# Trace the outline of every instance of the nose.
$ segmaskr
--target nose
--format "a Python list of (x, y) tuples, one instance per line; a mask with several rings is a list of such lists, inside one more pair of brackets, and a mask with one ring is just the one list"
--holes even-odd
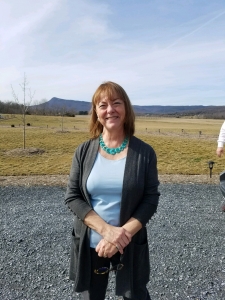
[(107, 108), (107, 112), (110, 113), (111, 113), (115, 110), (112, 104), (108, 104)]

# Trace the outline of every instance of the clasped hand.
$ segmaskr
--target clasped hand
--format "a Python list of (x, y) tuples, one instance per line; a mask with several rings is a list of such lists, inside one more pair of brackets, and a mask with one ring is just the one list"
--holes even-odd
[(103, 234), (103, 238), (99, 243), (96, 248), (96, 252), (98, 252), (98, 255), (103, 257), (107, 255), (107, 257), (111, 257), (118, 251), (122, 254), (123, 254), (123, 250), (130, 242), (132, 237), (130, 233), (122, 227), (116, 227), (108, 224), (106, 232)]

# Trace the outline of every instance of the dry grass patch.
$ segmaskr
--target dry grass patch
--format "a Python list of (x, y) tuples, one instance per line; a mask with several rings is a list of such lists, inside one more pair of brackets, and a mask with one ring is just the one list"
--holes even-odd
[[(63, 125), (64, 131), (61, 131), (60, 122), (60, 117), (28, 116), (27, 121), (32, 125), (26, 128), (26, 148), (24, 153), (19, 153), (19, 149), (23, 146), (23, 131), (21, 125), (11, 129), (9, 119), (0, 123), (0, 176), (17, 175), (43, 175), (68, 174), (70, 169), (71, 162), (74, 152), (78, 145), (89, 138), (88, 127), (89, 116), (77, 116), (74, 118), (65, 117)], [(140, 138), (153, 147), (157, 153), (159, 174), (209, 175), (208, 162), (210, 160), (216, 161), (213, 170), (213, 174), (218, 174), (224, 170), (225, 166), (225, 156), (220, 159), (215, 154), (217, 143), (217, 139), (222, 120), (212, 120), (165, 118), (137, 118), (136, 123), (136, 136)], [(29, 153), (30, 149), (38, 149), (37, 152)], [(199, 134), (200, 129), (202, 133), (200, 137)], [(9, 122), (7, 126), (4, 122)], [(43, 150), (41, 154), (38, 151)]]
[(8, 151), (7, 150), (5, 154), (9, 156), (28, 156), (33, 155), (42, 154), (46, 151), (44, 149), (34, 148), (25, 148), (27, 149), (20, 148), (16, 148), (18, 149), (13, 149)]
[(209, 173), (208, 165), (208, 161), (211, 160), (215, 161), (213, 172), (218, 174), (224, 170), (225, 163), (225, 159), (224, 157), (220, 159), (216, 157), (215, 151), (216, 149), (216, 140), (204, 140), (192, 138), (176, 137), (165, 136), (145, 135), (139, 135), (139, 137), (152, 146), (155, 150), (157, 154), (158, 162), (158, 166), (159, 174), (172, 174), (195, 175), (203, 175)]
[[(28, 129), (32, 128), (55, 129), (58, 131), (62, 129), (66, 131), (77, 130), (81, 130), (85, 131), (88, 130), (88, 124), (89, 118), (88, 116), (84, 116), (68, 117), (64, 116), (63, 118), (60, 116), (43, 116), (27, 115), (26, 118), (26, 124), (30, 122), (30, 126), (25, 127)], [(19, 115), (4, 115), (8, 118), (4, 119), (0, 119), (0, 126), (3, 127), (11, 127), (12, 124), (16, 127), (11, 129), (20, 128), (22, 129), (22, 125), (21, 116)]]

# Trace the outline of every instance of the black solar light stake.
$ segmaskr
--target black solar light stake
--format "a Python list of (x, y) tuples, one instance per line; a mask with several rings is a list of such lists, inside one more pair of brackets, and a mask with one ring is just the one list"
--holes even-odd
[(215, 162), (213, 161), (208, 161), (208, 163), (210, 171), (210, 179), (212, 176), (212, 172), (213, 166)]

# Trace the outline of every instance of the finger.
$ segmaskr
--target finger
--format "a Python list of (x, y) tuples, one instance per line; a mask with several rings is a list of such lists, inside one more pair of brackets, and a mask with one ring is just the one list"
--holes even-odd
[(130, 243), (132, 238), (131, 232), (130, 234), (128, 231), (125, 231), (125, 234), (127, 238), (129, 241)]
[(100, 250), (98, 253), (98, 256), (101, 257), (105, 257), (105, 255), (104, 251)]
[(106, 248), (105, 251), (107, 254), (108, 258), (112, 257), (112, 256), (118, 252), (118, 248), (114, 247), (116, 246), (110, 243), (108, 243)]
[(102, 240), (99, 244), (103, 245), (101, 246), (103, 247), (100, 247), (99, 251), (99, 255), (101, 255), (101, 256), (110, 258), (111, 257), (117, 252), (115, 249), (114, 245), (110, 243), (105, 240)]
[(122, 254), (123, 254), (123, 246), (122, 248), (121, 244), (117, 243), (115, 246), (118, 251)]
[(98, 244), (95, 249), (96, 252), (99, 252), (102, 248), (104, 251), (104, 244), (102, 239)]
[(123, 253), (123, 249), (118, 245), (116, 245), (116, 247), (117, 251), (119, 251), (122, 255)]
[(109, 251), (108, 254), (107, 252), (108, 258), (110, 258), (117, 253), (117, 250), (114, 249), (113, 251)]
[(125, 231), (124, 235), (122, 235), (119, 239), (118, 237), (119, 242), (123, 245), (123, 247), (127, 246), (129, 244), (131, 240), (131, 234), (127, 232), (127, 234)]
[(123, 249), (125, 247), (130, 243), (131, 239), (131, 234), (129, 232), (125, 232), (125, 234), (119, 238), (117, 239), (116, 243), (114, 243), (115, 245), (118, 241), (119, 245), (120, 243)]
[(131, 241), (127, 236), (123, 236), (119, 241), (119, 242), (122, 247), (123, 248), (127, 246), (130, 242)]
[(100, 245), (98, 245), (95, 249), (95, 250), (98, 254), (98, 256), (103, 257), (105, 256), (103, 255), (107, 252), (104, 246)]

